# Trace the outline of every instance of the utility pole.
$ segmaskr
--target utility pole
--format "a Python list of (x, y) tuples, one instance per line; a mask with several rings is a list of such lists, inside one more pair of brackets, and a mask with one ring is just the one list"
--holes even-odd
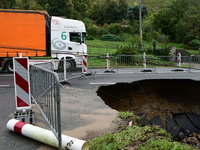
[(139, 29), (140, 39), (140, 43), (141, 49), (143, 49), (143, 45), (142, 38), (143, 40), (142, 33), (142, 0), (140, 0), (139, 4), (140, 2), (139, 7), (140, 5), (139, 10)]

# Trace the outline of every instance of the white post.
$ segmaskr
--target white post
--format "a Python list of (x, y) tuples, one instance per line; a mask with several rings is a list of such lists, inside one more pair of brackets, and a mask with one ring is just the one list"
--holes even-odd
[(19, 53), (19, 57), (21, 58), (22, 57), (22, 53)]
[(65, 62), (63, 62), (64, 64), (64, 82), (66, 79), (66, 56), (63, 61)]
[(181, 62), (181, 53), (177, 53), (179, 54), (176, 56), (178, 56), (177, 60), (178, 66), (178, 68), (180, 68)]
[(110, 71), (110, 57), (108, 52), (107, 55), (107, 71)]
[(144, 51), (143, 56), (143, 64), (145, 70), (146, 68), (146, 53)]

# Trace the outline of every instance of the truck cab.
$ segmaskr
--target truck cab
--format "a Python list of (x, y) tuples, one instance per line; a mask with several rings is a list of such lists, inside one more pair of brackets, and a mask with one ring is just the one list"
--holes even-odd
[(76, 65), (72, 67), (78, 67), (78, 68), (82, 67), (82, 54), (87, 55), (87, 46), (85, 42), (86, 33), (86, 29), (84, 23), (81, 21), (71, 19), (67, 19), (59, 17), (53, 17), (55, 16), (51, 17), (51, 37), (50, 41), (51, 45), (51, 56), (55, 58), (61, 59), (65, 58), (67, 59), (71, 58), (75, 60), (76, 61), (70, 64), (72, 65)]

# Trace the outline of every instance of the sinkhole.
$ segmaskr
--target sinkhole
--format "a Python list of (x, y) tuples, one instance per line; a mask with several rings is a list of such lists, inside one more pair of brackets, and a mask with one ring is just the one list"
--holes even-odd
[(197, 81), (189, 79), (147, 79), (145, 80), (141, 80), (130, 83), (118, 83), (113, 85), (105, 86), (101, 86), (97, 91), (97, 95), (101, 97), (105, 104), (114, 109), (118, 111), (132, 111), (136, 114), (140, 115), (142, 120), (142, 125), (151, 124), (155, 124), (167, 129), (171, 133), (174, 138), (178, 136), (180, 132), (184, 132), (189, 134), (194, 132), (196, 133), (200, 133), (200, 81)]

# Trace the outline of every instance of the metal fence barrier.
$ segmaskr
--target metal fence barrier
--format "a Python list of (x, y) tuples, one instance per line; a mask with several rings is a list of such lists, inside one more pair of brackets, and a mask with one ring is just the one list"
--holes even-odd
[(75, 64), (74, 59), (70, 58), (66, 59), (56, 60), (58, 59), (53, 60), (53, 58), (50, 62), (38, 63), (33, 65), (36, 66), (47, 69), (53, 71), (57, 73), (59, 78), (59, 82), (65, 82), (71, 79), (79, 77), (84, 76), (84, 74), (82, 74), (82, 68), (75, 68)]
[[(168, 67), (175, 68), (179, 67), (177, 62), (178, 58), (178, 56), (145, 56), (145, 61), (144, 59), (144, 55), (118, 55), (114, 56), (110, 56), (110, 67), (113, 68), (119, 69), (120, 68), (144, 68), (144, 62), (146, 66), (146, 67), (152, 69), (152, 71), (154, 71), (159, 67)], [(199, 56), (196, 56), (192, 55), (190, 56), (181, 56), (181, 63), (180, 67), (183, 68), (187, 68), (189, 72), (192, 69), (200, 69)], [(88, 68), (92, 69), (99, 68), (106, 68), (107, 64), (107, 59), (106, 55), (99, 55), (94, 56), (90, 56), (89, 58), (90, 60), (88, 64)]]
[(144, 58), (145, 60), (145, 62), (148, 67), (153, 68), (153, 56), (145, 56), (145, 58), (144, 57), (143, 55), (117, 55), (115, 56), (116, 66), (120, 68), (134, 67), (143, 68), (144, 66)]
[(30, 65), (30, 78), (31, 94), (32, 99), (38, 107), (41, 112), (43, 116), (46, 120), (49, 126), (58, 140), (58, 148), (60, 149), (62, 145), (61, 132), (61, 124), (60, 105), (60, 86), (59, 79), (57, 73), (54, 72), (50, 70), (37, 66)]
[(98, 56), (97, 54), (96, 56), (94, 55), (89, 57), (88, 58), (88, 72), (93, 73), (91, 74), (95, 73), (93, 74), (97, 73), (93, 70), (99, 68), (100, 69), (104, 68), (102, 69), (106, 68), (108, 70), (110, 69), (111, 71), (115, 69), (116, 67), (116, 62), (114, 56), (110, 55), (112, 56), (100, 55)]
[(47, 62), (37, 63), (33, 65), (36, 66), (47, 69), (53, 71), (54, 69), (53, 62), (49, 61), (51, 62)]
[(82, 72), (82, 68), (76, 68), (75, 65), (74, 59), (70, 58), (66, 59), (59, 60), (58, 65), (59, 66), (57, 70), (53, 70), (58, 73), (60, 83), (61, 82), (65, 82), (74, 78), (77, 78), (85, 75)]
[(190, 55), (192, 56), (181, 56), (181, 63), (179, 67), (177, 60), (178, 60), (178, 57), (177, 56), (171, 57), (173, 56), (160, 56), (154, 57), (154, 66), (165, 67), (178, 68), (176, 67), (184, 68), (188, 69), (189, 72), (191, 69), (200, 69), (200, 65), (199, 63), (198, 56)]
[[(104, 55), (105, 56), (99, 56), (91, 57), (90, 59), (90, 63), (88, 67), (88, 68), (92, 69), (99, 68), (106, 68), (108, 64), (107, 63), (107, 59), (109, 59), (110, 65), (109, 63), (110, 68), (114, 69), (125, 68), (143, 68), (144, 66), (144, 56), (142, 55), (122, 55), (110, 56), (109, 58)], [(147, 66), (153, 69), (153, 57), (151, 56), (146, 56), (145, 58)]]

